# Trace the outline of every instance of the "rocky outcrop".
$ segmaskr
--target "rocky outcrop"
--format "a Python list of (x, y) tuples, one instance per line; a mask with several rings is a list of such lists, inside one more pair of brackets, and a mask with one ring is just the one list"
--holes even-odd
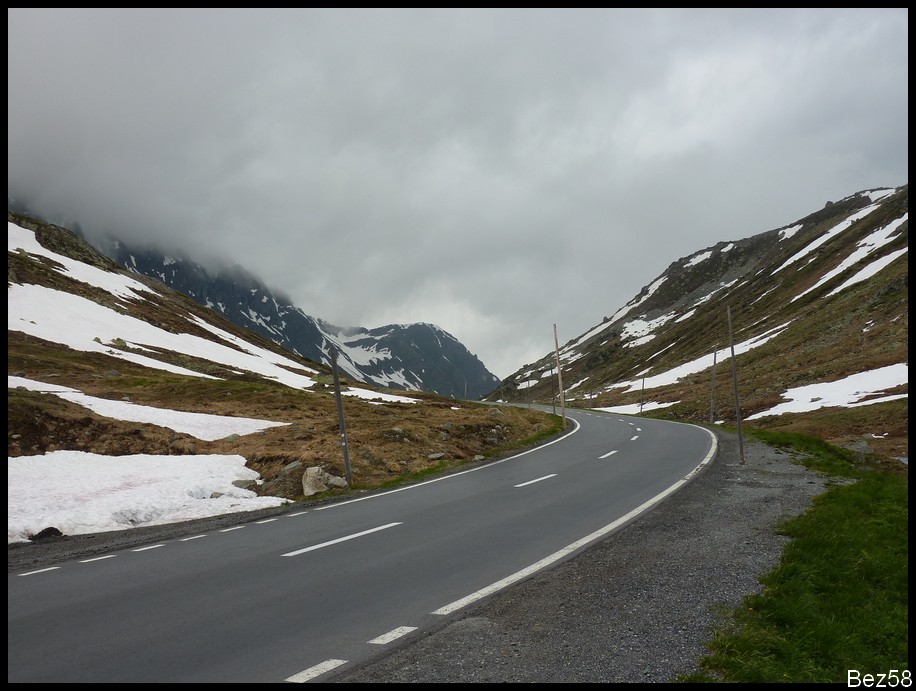
[(326, 491), (332, 487), (341, 488), (347, 488), (347, 481), (343, 478), (332, 475), (320, 467), (308, 467), (302, 477), (302, 483), (303, 495), (307, 497)]

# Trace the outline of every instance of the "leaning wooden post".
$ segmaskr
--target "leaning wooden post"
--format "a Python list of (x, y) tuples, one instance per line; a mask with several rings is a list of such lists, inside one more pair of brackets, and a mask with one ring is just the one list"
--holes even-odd
[(731, 352), (734, 392), (735, 400), (740, 462), (743, 466), (745, 462), (743, 444), (742, 425), (740, 405), (738, 392), (737, 373), (732, 332), (732, 323), (730, 306), (727, 306), (727, 310), (729, 337)]
[(565, 408), (565, 398), (562, 380), (562, 373), (559, 352), (556, 323), (553, 326), (555, 342), (555, 350), (557, 365), (557, 371), (558, 385), (560, 397), (562, 417), (562, 422), (563, 430), (565, 431), (567, 427)]
[(714, 425), (715, 406), (716, 384), (716, 362), (718, 345), (716, 344), (714, 347), (712, 371), (711, 394), (711, 398), (709, 418), (709, 423)]
[(352, 488), (351, 469), (348, 449), (346, 428), (343, 410), (338, 369), (337, 360), (338, 355), (336, 346), (331, 345), (331, 351), (333, 375), (341, 439), (345, 469), (346, 480), (348, 488)]

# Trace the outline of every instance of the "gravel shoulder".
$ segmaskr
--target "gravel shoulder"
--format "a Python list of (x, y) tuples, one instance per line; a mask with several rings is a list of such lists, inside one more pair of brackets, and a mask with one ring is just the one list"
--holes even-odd
[(411, 640), (381, 659), (328, 680), (340, 683), (545, 683), (669, 682), (677, 675), (693, 672), (699, 659), (708, 652), (705, 646), (712, 627), (747, 595), (761, 590), (758, 578), (778, 565), (786, 539), (774, 533), (779, 522), (806, 512), (815, 496), (826, 491), (828, 479), (793, 462), (791, 456), (761, 443), (745, 441), (743, 466), (736, 435), (718, 432), (718, 458), (688, 484), (648, 513), (571, 559), (491, 597), (435, 630)]
[[(710, 630), (723, 614), (760, 589), (758, 578), (778, 565), (786, 539), (774, 532), (781, 521), (804, 513), (815, 496), (825, 491), (829, 479), (794, 462), (791, 454), (745, 439), (742, 465), (736, 435), (718, 431), (718, 457), (684, 487), (643, 516), (567, 560), (444, 620), (440, 627), (407, 637), (384, 658), (324, 679), (335, 683), (550, 683), (665, 682), (696, 669), (696, 663), (705, 653)], [(237, 524), (292, 510), (282, 507), (175, 524), (9, 545), (8, 572), (18, 572)]]

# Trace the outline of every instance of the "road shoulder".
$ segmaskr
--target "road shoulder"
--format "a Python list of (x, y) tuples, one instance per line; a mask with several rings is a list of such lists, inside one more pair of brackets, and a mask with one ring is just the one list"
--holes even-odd
[(355, 670), (343, 670), (330, 681), (341, 683), (560, 683), (665, 682), (696, 669), (696, 662), (704, 655), (711, 628), (746, 596), (761, 589), (758, 578), (777, 566), (787, 538), (776, 534), (778, 523), (807, 511), (814, 497), (826, 490), (827, 479), (794, 462), (790, 453), (745, 439), (743, 465), (740, 461), (736, 435), (718, 431), (719, 457), (688, 484), (643, 516), (569, 560), (493, 596), (451, 618), (435, 631), (419, 634), (384, 657)]

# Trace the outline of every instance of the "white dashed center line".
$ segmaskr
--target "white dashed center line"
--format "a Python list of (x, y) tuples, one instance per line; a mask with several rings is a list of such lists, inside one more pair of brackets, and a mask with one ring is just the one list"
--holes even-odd
[(284, 557), (290, 556), (294, 556), (335, 544), (350, 540), (395, 526), (401, 525), (400, 521), (388, 524), (340, 538), (291, 552), (283, 554)]
[(525, 486), (545, 480), (556, 476), (556, 474), (551, 474), (542, 477), (519, 484), (515, 485), (516, 488)]

